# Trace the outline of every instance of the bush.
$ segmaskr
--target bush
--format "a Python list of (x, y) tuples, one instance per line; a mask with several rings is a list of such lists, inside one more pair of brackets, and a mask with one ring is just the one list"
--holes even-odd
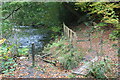
[(120, 3), (115, 2), (117, 3), (105, 2), (93, 2), (95, 3), (87, 2), (81, 2), (83, 3), (79, 2), (76, 2), (75, 5), (77, 5), (78, 9), (79, 7), (82, 12), (88, 12), (86, 13), (90, 14), (90, 18), (93, 19), (93, 17), (95, 22), (99, 21), (100, 22), (98, 26), (103, 26), (104, 27), (105, 26), (110, 27), (105, 24), (109, 24), (113, 25), (114, 28), (115, 26), (115, 32), (112, 32), (114, 33), (110, 35), (110, 38), (115, 39), (116, 39), (116, 37), (120, 36), (120, 34), (117, 32), (120, 32), (120, 28), (119, 17), (119, 12), (118, 11), (120, 7), (120, 5), (119, 7)]
[(6, 38), (10, 38), (9, 37), (12, 33), (13, 24), (8, 20), (3, 20), (1, 24), (1, 28), (2, 26), (1, 30), (2, 32), (2, 36)]
[[(13, 48), (13, 45), (10, 46), (7, 46), (4, 42), (5, 42), (5, 39), (2, 39), (0, 41), (1, 46), (0, 46), (0, 64), (1, 66), (0, 67), (1, 70), (0, 70), (0, 73), (4, 73), (7, 74), (8, 72), (11, 72), (14, 71), (17, 64), (16, 63), (13, 58), (11, 57), (12, 52), (11, 51), (12, 48)], [(3, 43), (4, 43), (4, 44)]]
[(6, 73), (13, 72), (14, 71), (17, 64), (16, 63), (13, 58), (9, 57), (7, 60), (3, 60), (1, 64), (2, 72), (0, 73), (8, 74)]
[(91, 67), (91, 69), (88, 75), (91, 75), (95, 78), (100, 78), (98, 79), (104, 78), (108, 78), (105, 74), (110, 72), (111, 70), (112, 65), (110, 65), (110, 63), (111, 61), (107, 59), (104, 59), (104, 60), (97, 62), (94, 63)]
[(57, 59), (62, 65), (64, 69), (71, 69), (76, 67), (82, 58), (83, 56), (83, 54), (77, 50), (78, 49), (73, 48), (73, 46), (63, 38), (61, 38), (58, 42), (57, 38), (56, 41), (55, 41), (51, 44), (49, 44), (45, 47), (43, 52), (47, 52), (46, 53), (50, 52), (54, 55), (52, 56), (57, 58)]
[(17, 56), (27, 56), (28, 54), (29, 49), (26, 47), (22, 48), (20, 48), (19, 47)]
[(114, 41), (117, 40), (120, 33), (120, 31), (115, 30), (110, 34), (109, 35), (110, 39)]

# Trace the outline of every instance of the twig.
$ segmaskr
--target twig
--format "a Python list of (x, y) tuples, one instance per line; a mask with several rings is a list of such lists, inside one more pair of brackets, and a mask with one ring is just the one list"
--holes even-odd
[(51, 53), (47, 53), (49, 54), (43, 54), (45, 55), (39, 57), (43, 58), (47, 56), (51, 55)]

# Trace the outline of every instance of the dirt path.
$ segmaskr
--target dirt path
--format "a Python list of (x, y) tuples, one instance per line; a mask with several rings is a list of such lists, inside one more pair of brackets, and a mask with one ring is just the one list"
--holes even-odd
[[(77, 43), (77, 47), (84, 49), (86, 52), (86, 56), (88, 56), (92, 58), (92, 56), (97, 56), (95, 55), (99, 54), (100, 50), (100, 40), (99, 35), (100, 37), (100, 32), (96, 33), (92, 33), (92, 51), (90, 52), (87, 51), (90, 49), (90, 42), (89, 41), (79, 42)], [(109, 30), (106, 30), (102, 36), (103, 40), (103, 55), (101, 56), (108, 56), (110, 59), (118, 61), (117, 51), (118, 50), (114, 48), (116, 47), (111, 47), (115, 44), (117, 44), (117, 41), (113, 41), (109, 40), (109, 34), (113, 31)], [(88, 27), (84, 27), (86, 26), (82, 24), (82, 25), (76, 27), (79, 28), (82, 26), (83, 27), (82, 31), (77, 31), (79, 30), (76, 31), (78, 35), (78, 40), (84, 40), (88, 39), (88, 37), (84, 37), (83, 33), (86, 34), (88, 34), (86, 31), (90, 29)], [(96, 37), (97, 38), (94, 37), (95, 35)]]
[(44, 62), (41, 60), (38, 61), (34, 64), (37, 66), (33, 67), (32, 66), (32, 61), (31, 61), (26, 58), (27, 59), (24, 59), (17, 61), (19, 65), (18, 66), (16, 69), (16, 71), (14, 71), (14, 76), (6, 76), (4, 77), (17, 78), (68, 78), (70, 74), (70, 71), (66, 70), (62, 70), (58, 67), (55, 67), (54, 65)]
[[(100, 37), (100, 32), (96, 33), (94, 33), (96, 32), (92, 33), (92, 37), (93, 37), (92, 40), (92, 49), (93, 50), (89, 51), (90, 47), (90, 42), (88, 41), (77, 42), (77, 46), (79, 50), (80, 48), (80, 52), (81, 50), (85, 53), (82, 53), (86, 55), (84, 57), (85, 61), (89, 62), (87, 61), (89, 61), (96, 57), (96, 56), (100, 54), (100, 40), (99, 35)], [(103, 52), (102, 56), (99, 56), (99, 58), (104, 57), (108, 57), (108, 59), (110, 59), (114, 64), (118, 64), (117, 47), (114, 46), (113, 48), (113, 45), (118, 43), (116, 42), (118, 41), (113, 41), (109, 40), (109, 34), (113, 31), (111, 30), (106, 30), (102, 36), (103, 40)], [(91, 28), (86, 27), (84, 24), (82, 24), (76, 27), (78, 29), (76, 30), (75, 30), (78, 36), (78, 40), (85, 40), (90, 38), (84, 36), (85, 33), (85, 35), (89, 33), (85, 32)], [(113, 71), (114, 73), (118, 72), (118, 69), (116, 65), (113, 70), (115, 71)], [(84, 63), (82, 64), (80, 63), (79, 67), (80, 66), (84, 65)], [(81, 28), (81, 31), (79, 31), (79, 28)], [(94, 37), (93, 36), (97, 36), (96, 38)]]

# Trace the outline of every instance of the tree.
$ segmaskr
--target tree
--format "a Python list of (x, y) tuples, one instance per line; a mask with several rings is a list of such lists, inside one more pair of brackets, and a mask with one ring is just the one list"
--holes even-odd
[[(120, 47), (120, 24), (119, 20), (120, 16), (119, 17), (120, 13), (119, 11), (120, 7), (120, 3), (116, 2), (86, 2), (78, 3), (79, 2), (75, 3), (77, 6), (78, 7), (83, 11), (86, 12), (91, 15), (91, 18), (96, 18), (96, 17), (98, 18), (94, 20), (99, 20), (99, 23), (98, 24), (102, 23), (101, 22), (105, 24), (111, 24), (114, 28), (113, 32), (110, 36), (112, 37), (110, 38), (118, 39), (118, 47)], [(109, 27), (108, 25), (107, 27)]]
[(60, 25), (59, 12), (59, 11), (61, 7), (61, 3), (56, 3), (58, 2), (54, 3), (50, 2), (49, 3), (39, 2), (5, 2), (7, 3), (3, 3), (2, 9), (3, 9), (2, 11), (4, 17), (6, 17), (2, 20), (9, 19), (11, 19), (11, 21), (19, 25), (40, 25), (53, 26), (53, 25), (55, 26)]

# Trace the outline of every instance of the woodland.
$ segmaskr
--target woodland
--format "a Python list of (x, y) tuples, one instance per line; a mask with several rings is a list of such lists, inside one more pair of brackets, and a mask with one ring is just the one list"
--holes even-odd
[(15, 78), (16, 80), (20, 78), (35, 78), (33, 79), (40, 78), (72, 78), (97, 79), (104, 80), (115, 79), (115, 80), (119, 79), (120, 74), (119, 69), (120, 71), (120, 65), (119, 61), (120, 53), (120, 3), (118, 2), (17, 2), (14, 1), (10, 2), (2, 2), (0, 5), (1, 12), (0, 33), (0, 79), (5, 79)]

